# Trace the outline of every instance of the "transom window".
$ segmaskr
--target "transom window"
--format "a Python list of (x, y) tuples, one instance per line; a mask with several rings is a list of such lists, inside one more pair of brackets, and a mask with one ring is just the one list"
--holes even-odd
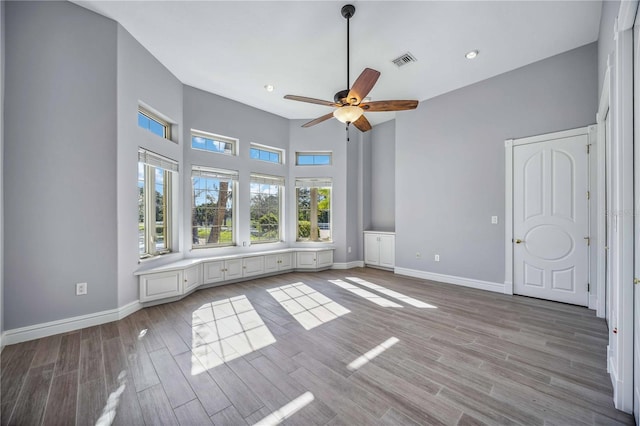
[(331, 197), (332, 183), (331, 179), (311, 178), (296, 179), (297, 218), (297, 241), (327, 242), (332, 240), (331, 221)]
[(192, 130), (191, 143), (192, 148), (216, 153), (230, 155), (236, 155), (237, 143), (237, 139), (203, 132)]
[(237, 171), (215, 169), (197, 166), (193, 166), (192, 173), (192, 248), (199, 248), (235, 245), (235, 240), (233, 211), (234, 209), (234, 192), (238, 177)]
[(252, 143), (250, 149), (250, 158), (252, 159), (270, 162), (279, 164), (283, 163), (283, 151), (278, 149)]
[(332, 152), (296, 152), (296, 165), (301, 166), (326, 165), (332, 165)]
[(172, 251), (173, 213), (172, 209), (173, 187), (174, 174), (177, 175), (178, 169), (177, 162), (148, 151), (141, 149), (138, 154), (138, 186), (139, 190), (138, 205), (139, 222), (138, 227), (139, 255), (141, 259), (168, 253)]
[(251, 174), (250, 189), (250, 238), (252, 243), (271, 242), (276, 242), (281, 240), (281, 225), (282, 196), (284, 182), (284, 178), (279, 177), (255, 174)]
[(144, 109), (140, 108), (138, 110), (138, 126), (147, 130), (154, 134), (166, 139), (170, 139), (170, 125), (167, 121), (162, 119), (150, 112)]

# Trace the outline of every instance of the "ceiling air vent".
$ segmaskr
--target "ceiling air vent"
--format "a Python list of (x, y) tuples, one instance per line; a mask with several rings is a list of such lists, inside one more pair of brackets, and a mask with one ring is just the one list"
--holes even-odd
[(412, 62), (416, 62), (417, 60), (411, 53), (407, 52), (397, 58), (392, 60), (392, 61), (397, 67), (401, 67)]

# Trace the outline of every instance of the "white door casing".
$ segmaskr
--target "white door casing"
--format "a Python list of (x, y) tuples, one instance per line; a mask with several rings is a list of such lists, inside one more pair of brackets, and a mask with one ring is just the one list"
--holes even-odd
[(588, 256), (589, 233), (588, 210), (588, 134), (557, 138), (550, 134), (548, 140), (513, 146), (513, 219), (514, 293), (584, 306), (588, 305), (588, 281), (589, 273)]
[(633, 411), (636, 423), (640, 425), (640, 305), (640, 195), (640, 144), (640, 9), (636, 12), (635, 25), (633, 31), (634, 62), (634, 137), (636, 148), (634, 151), (634, 175), (635, 179), (634, 192), (635, 210), (634, 221), (634, 233), (635, 239), (634, 243), (635, 251), (634, 274), (634, 316), (633, 325), (634, 331), (633, 344), (634, 364), (633, 368), (634, 372), (633, 385)]

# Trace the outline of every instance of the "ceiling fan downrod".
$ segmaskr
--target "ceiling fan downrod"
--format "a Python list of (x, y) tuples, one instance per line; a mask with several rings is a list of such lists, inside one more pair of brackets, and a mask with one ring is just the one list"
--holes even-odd
[(351, 5), (352, 4), (347, 4), (342, 7), (341, 12), (342, 16), (347, 19), (347, 82), (346, 87), (349, 88), (350, 86), (350, 77), (349, 79), (350, 73), (350, 18), (354, 17), (355, 11), (355, 6)]

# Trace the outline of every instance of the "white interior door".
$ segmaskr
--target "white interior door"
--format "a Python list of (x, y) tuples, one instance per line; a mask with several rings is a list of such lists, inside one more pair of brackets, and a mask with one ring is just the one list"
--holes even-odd
[(584, 306), (588, 306), (588, 178), (587, 135), (579, 135), (514, 146), (513, 151), (513, 232), (514, 240), (513, 261), (514, 293), (529, 296)]

